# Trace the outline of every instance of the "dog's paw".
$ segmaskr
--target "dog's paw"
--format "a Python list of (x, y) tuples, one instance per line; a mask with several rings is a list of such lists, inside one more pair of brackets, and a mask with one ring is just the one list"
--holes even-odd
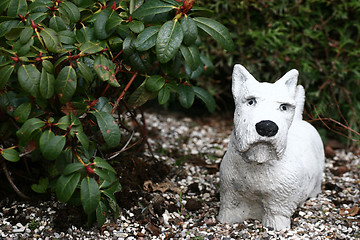
[(271, 228), (275, 230), (279, 230), (290, 229), (290, 217), (288, 217), (280, 215), (275, 215), (271, 216), (267, 215), (263, 217), (262, 224), (266, 227), (267, 227)]
[(219, 214), (217, 218), (219, 222), (224, 223), (239, 223), (244, 221), (245, 220), (244, 216), (237, 211), (233, 209), (229, 209), (225, 210), (220, 210)]

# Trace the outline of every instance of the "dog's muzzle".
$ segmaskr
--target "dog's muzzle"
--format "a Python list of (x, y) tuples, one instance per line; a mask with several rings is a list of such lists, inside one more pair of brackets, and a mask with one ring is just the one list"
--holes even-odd
[(277, 125), (272, 121), (268, 120), (264, 120), (259, 122), (255, 125), (257, 133), (261, 136), (266, 137), (271, 137), (276, 135), (279, 129)]

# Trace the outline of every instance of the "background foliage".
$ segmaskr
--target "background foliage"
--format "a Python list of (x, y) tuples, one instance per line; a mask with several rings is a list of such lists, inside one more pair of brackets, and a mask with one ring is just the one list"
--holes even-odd
[[(359, 132), (360, 100), (360, 2), (355, 0), (349, 1), (328, 1), (324, 0), (292, 1), (285, 0), (279, 1), (245, 1), (225, 0), (213, 1), (201, 1), (201, 5), (214, 10), (217, 20), (221, 22), (230, 30), (236, 46), (235, 51), (226, 53), (217, 49), (209, 49), (209, 55), (215, 59), (218, 82), (212, 81), (212, 91), (218, 94), (230, 93), (230, 80), (233, 63), (242, 63), (259, 81), (273, 81), (292, 68), (298, 69), (300, 73), (300, 83), (306, 88), (307, 110), (306, 118), (316, 120), (317, 124), (353, 139), (359, 142), (359, 135), (349, 129)], [(321, 135), (326, 136), (323, 130)]]
[(190, 108), (197, 96), (211, 113), (215, 110), (215, 102), (212, 95), (197, 85), (195, 79), (213, 69), (210, 58), (198, 50), (202, 44), (200, 36), (209, 35), (225, 49), (231, 51), (234, 47), (229, 31), (220, 23), (208, 17), (212, 11), (194, 5), (195, 1), (153, 0), (146, 1), (124, 0), (99, 1), (91, 0), (5, 0), (0, 2), (0, 158), (2, 173), (21, 197), (26, 197), (13, 182), (8, 169), (24, 168), (28, 178), (32, 182), (31, 189), (37, 193), (54, 192), (59, 201), (83, 206), (90, 224), (96, 219), (100, 227), (104, 222), (108, 212), (113, 212), (115, 219), (120, 213), (114, 194), (122, 190), (116, 172), (108, 160), (126, 150), (133, 137), (125, 119), (128, 113), (138, 124), (134, 110), (153, 98), (160, 104), (167, 104), (171, 97), (177, 100), (183, 108)]

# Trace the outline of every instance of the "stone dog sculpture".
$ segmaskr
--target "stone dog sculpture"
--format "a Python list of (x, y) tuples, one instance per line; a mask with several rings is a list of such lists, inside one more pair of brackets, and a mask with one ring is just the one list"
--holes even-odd
[(256, 219), (261, 220), (263, 225), (278, 230), (290, 228), (290, 218), (297, 206), (310, 197), (315, 197), (321, 190), (321, 184), (324, 162), (324, 153), (322, 141), (317, 131), (308, 123), (302, 120), (305, 97), (305, 91), (301, 85), (297, 86), (298, 72), (294, 68), (273, 84), (258, 82), (242, 65), (236, 64), (234, 68), (232, 78), (232, 91), (235, 103), (234, 126), (227, 151), (220, 166), (220, 209), (218, 220), (223, 223), (230, 223), (241, 222), (247, 219)]

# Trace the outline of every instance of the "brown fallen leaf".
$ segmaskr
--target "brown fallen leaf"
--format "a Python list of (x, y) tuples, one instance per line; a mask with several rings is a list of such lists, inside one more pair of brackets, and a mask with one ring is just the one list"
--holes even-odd
[(150, 180), (144, 182), (143, 187), (145, 191), (152, 192), (159, 191), (163, 193), (164, 193), (169, 190), (170, 191), (177, 193), (179, 193), (182, 191), (173, 183), (169, 181), (171, 180), (166, 179), (165, 182), (161, 183), (154, 183)]
[(355, 206), (349, 209), (340, 208), (339, 213), (341, 215), (352, 216), (352, 217), (356, 216), (359, 212), (359, 207), (357, 206)]

